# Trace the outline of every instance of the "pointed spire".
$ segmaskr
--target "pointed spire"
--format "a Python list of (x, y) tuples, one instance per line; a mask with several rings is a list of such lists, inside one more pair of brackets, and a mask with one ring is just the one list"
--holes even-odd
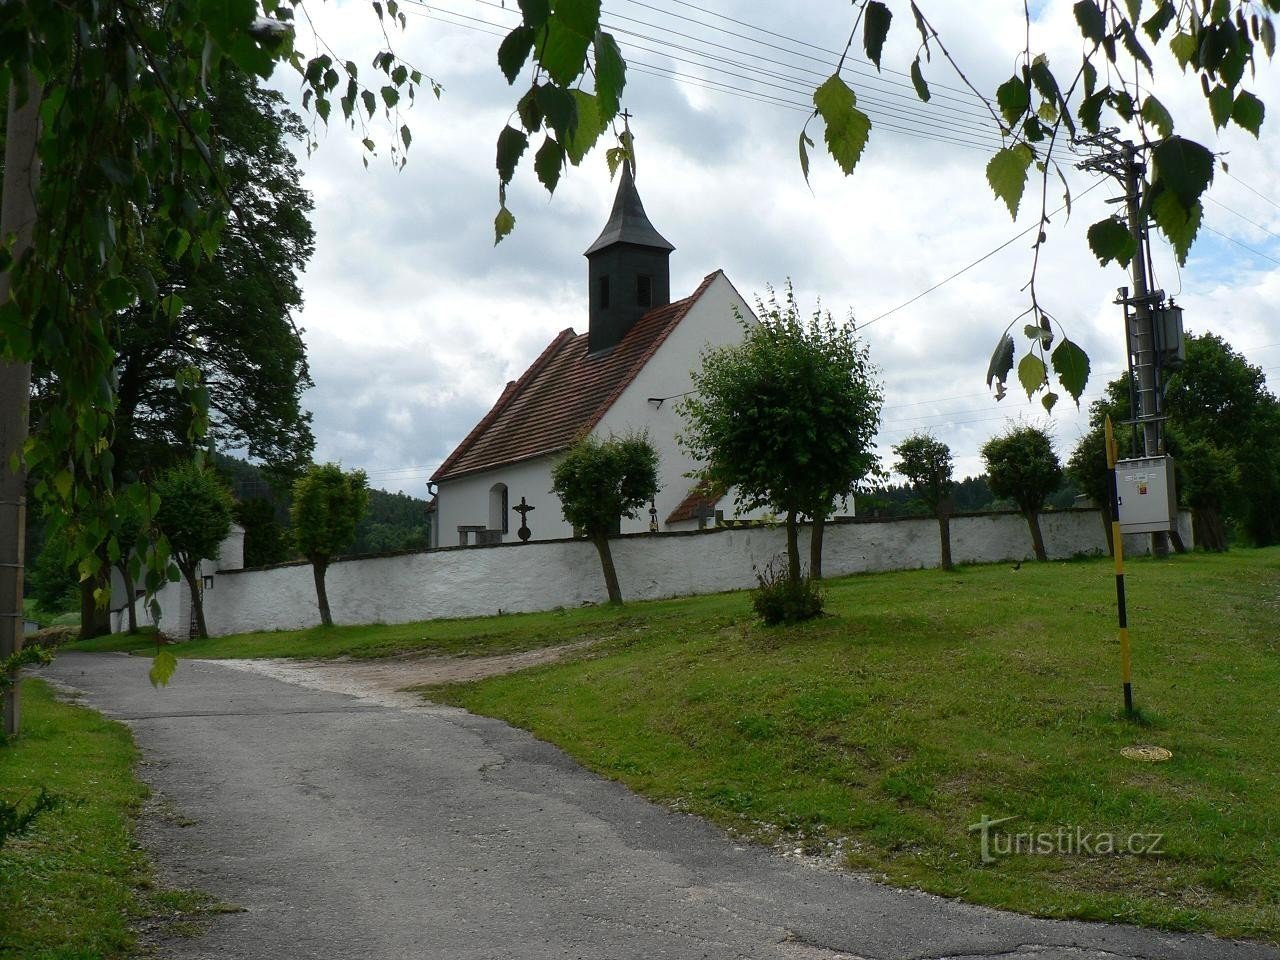
[(601, 234), (585, 252), (587, 256), (615, 243), (626, 243), (657, 248), (668, 251), (674, 250), (674, 246), (661, 236), (648, 219), (636, 188), (632, 165), (628, 157), (623, 164), (618, 188), (610, 217)]

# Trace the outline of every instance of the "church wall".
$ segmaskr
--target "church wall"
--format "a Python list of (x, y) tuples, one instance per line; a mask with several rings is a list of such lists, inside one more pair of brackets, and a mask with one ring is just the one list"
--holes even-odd
[[(691, 390), (693, 370), (699, 368), (704, 347), (740, 343), (744, 332), (733, 312), (734, 306), (750, 323), (755, 315), (723, 274), (716, 278), (601, 420), (594, 433), (600, 437), (646, 429), (659, 454), (660, 491), (654, 500), (660, 525), (685, 498), (695, 481), (685, 475), (698, 465), (682, 451), (676, 437), (685, 425), (677, 411), (678, 395)], [(645, 510), (635, 519), (623, 521), (623, 533), (646, 532), (650, 518)], [(726, 517), (733, 517), (732, 496), (722, 502)], [(649, 402), (649, 397), (668, 398), (659, 406)]]
[[(334, 621), (341, 624), (414, 622), (427, 619), (541, 610), (603, 602), (606, 598), (596, 550), (587, 541), (561, 540), (448, 549), (335, 562), (328, 570), (327, 585)], [(624, 598), (640, 600), (754, 587), (754, 571), (785, 550), (784, 533), (780, 527), (749, 527), (680, 534), (623, 536), (612, 545)], [(291, 564), (255, 570), (219, 571), (205, 596), (207, 624), (213, 635), (313, 626), (318, 620), (312, 575), (308, 564)], [(931, 567), (938, 565), (937, 525), (931, 517), (887, 520), (866, 519), (830, 524), (825, 537), (824, 567), (830, 577), (860, 572)], [(1030, 536), (1020, 513), (965, 515), (952, 520), (953, 554), (958, 564), (1031, 559)], [(1106, 551), (1099, 512), (1091, 510), (1052, 511), (1043, 515), (1042, 526), (1049, 557), (1057, 559)], [(182, 637), (189, 609), (185, 586), (173, 585), (161, 593), (162, 630)], [(1126, 553), (1142, 553), (1149, 538), (1126, 538)], [(1184, 542), (1191, 544), (1189, 513), (1179, 519)], [(807, 553), (807, 530), (800, 546)]]
[[(551, 471), (556, 458), (548, 455), (440, 483), (437, 507), (439, 548), (459, 545), (458, 525), (490, 524), (490, 490), (496, 483), (506, 483), (508, 490), (508, 508), (516, 506), (522, 497), (536, 509), (528, 514), (528, 522), (534, 539), (555, 539), (572, 537), (572, 528), (563, 518), (559, 500), (551, 491)], [(520, 525), (520, 516), (508, 510), (508, 531), (503, 542), (520, 542), (516, 532)]]

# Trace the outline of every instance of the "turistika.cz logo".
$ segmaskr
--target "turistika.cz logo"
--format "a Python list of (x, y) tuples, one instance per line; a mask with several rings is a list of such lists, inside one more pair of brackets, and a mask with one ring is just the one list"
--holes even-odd
[(979, 834), (981, 859), (984, 864), (994, 863), (1002, 856), (1026, 855), (1104, 856), (1123, 855), (1157, 856), (1163, 853), (1164, 834), (1155, 833), (1118, 834), (1102, 831), (1087, 831), (1080, 827), (1060, 827), (1057, 831), (1025, 832), (1010, 832), (999, 828), (1019, 817), (1015, 815), (993, 819), (984, 813), (979, 822), (968, 826), (968, 832)]

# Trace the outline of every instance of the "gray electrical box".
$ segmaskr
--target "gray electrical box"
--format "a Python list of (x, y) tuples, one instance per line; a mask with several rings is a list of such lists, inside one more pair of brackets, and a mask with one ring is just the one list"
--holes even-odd
[(1177, 513), (1173, 457), (1138, 458), (1118, 461), (1115, 468), (1119, 506), (1119, 520), (1122, 531), (1128, 533), (1167, 532), (1175, 529)]
[(1152, 313), (1153, 328), (1156, 350), (1161, 354), (1162, 362), (1167, 365), (1176, 365), (1185, 360), (1185, 348), (1182, 308), (1171, 302), (1153, 308)]

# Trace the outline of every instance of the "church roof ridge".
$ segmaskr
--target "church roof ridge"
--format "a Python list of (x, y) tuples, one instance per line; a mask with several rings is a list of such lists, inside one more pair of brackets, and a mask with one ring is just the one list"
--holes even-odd
[(635, 184), (634, 174), (630, 161), (623, 161), (622, 172), (610, 217), (599, 236), (583, 254), (587, 256), (618, 243), (626, 243), (672, 251), (675, 247), (661, 235), (651, 223), (645, 211)]

